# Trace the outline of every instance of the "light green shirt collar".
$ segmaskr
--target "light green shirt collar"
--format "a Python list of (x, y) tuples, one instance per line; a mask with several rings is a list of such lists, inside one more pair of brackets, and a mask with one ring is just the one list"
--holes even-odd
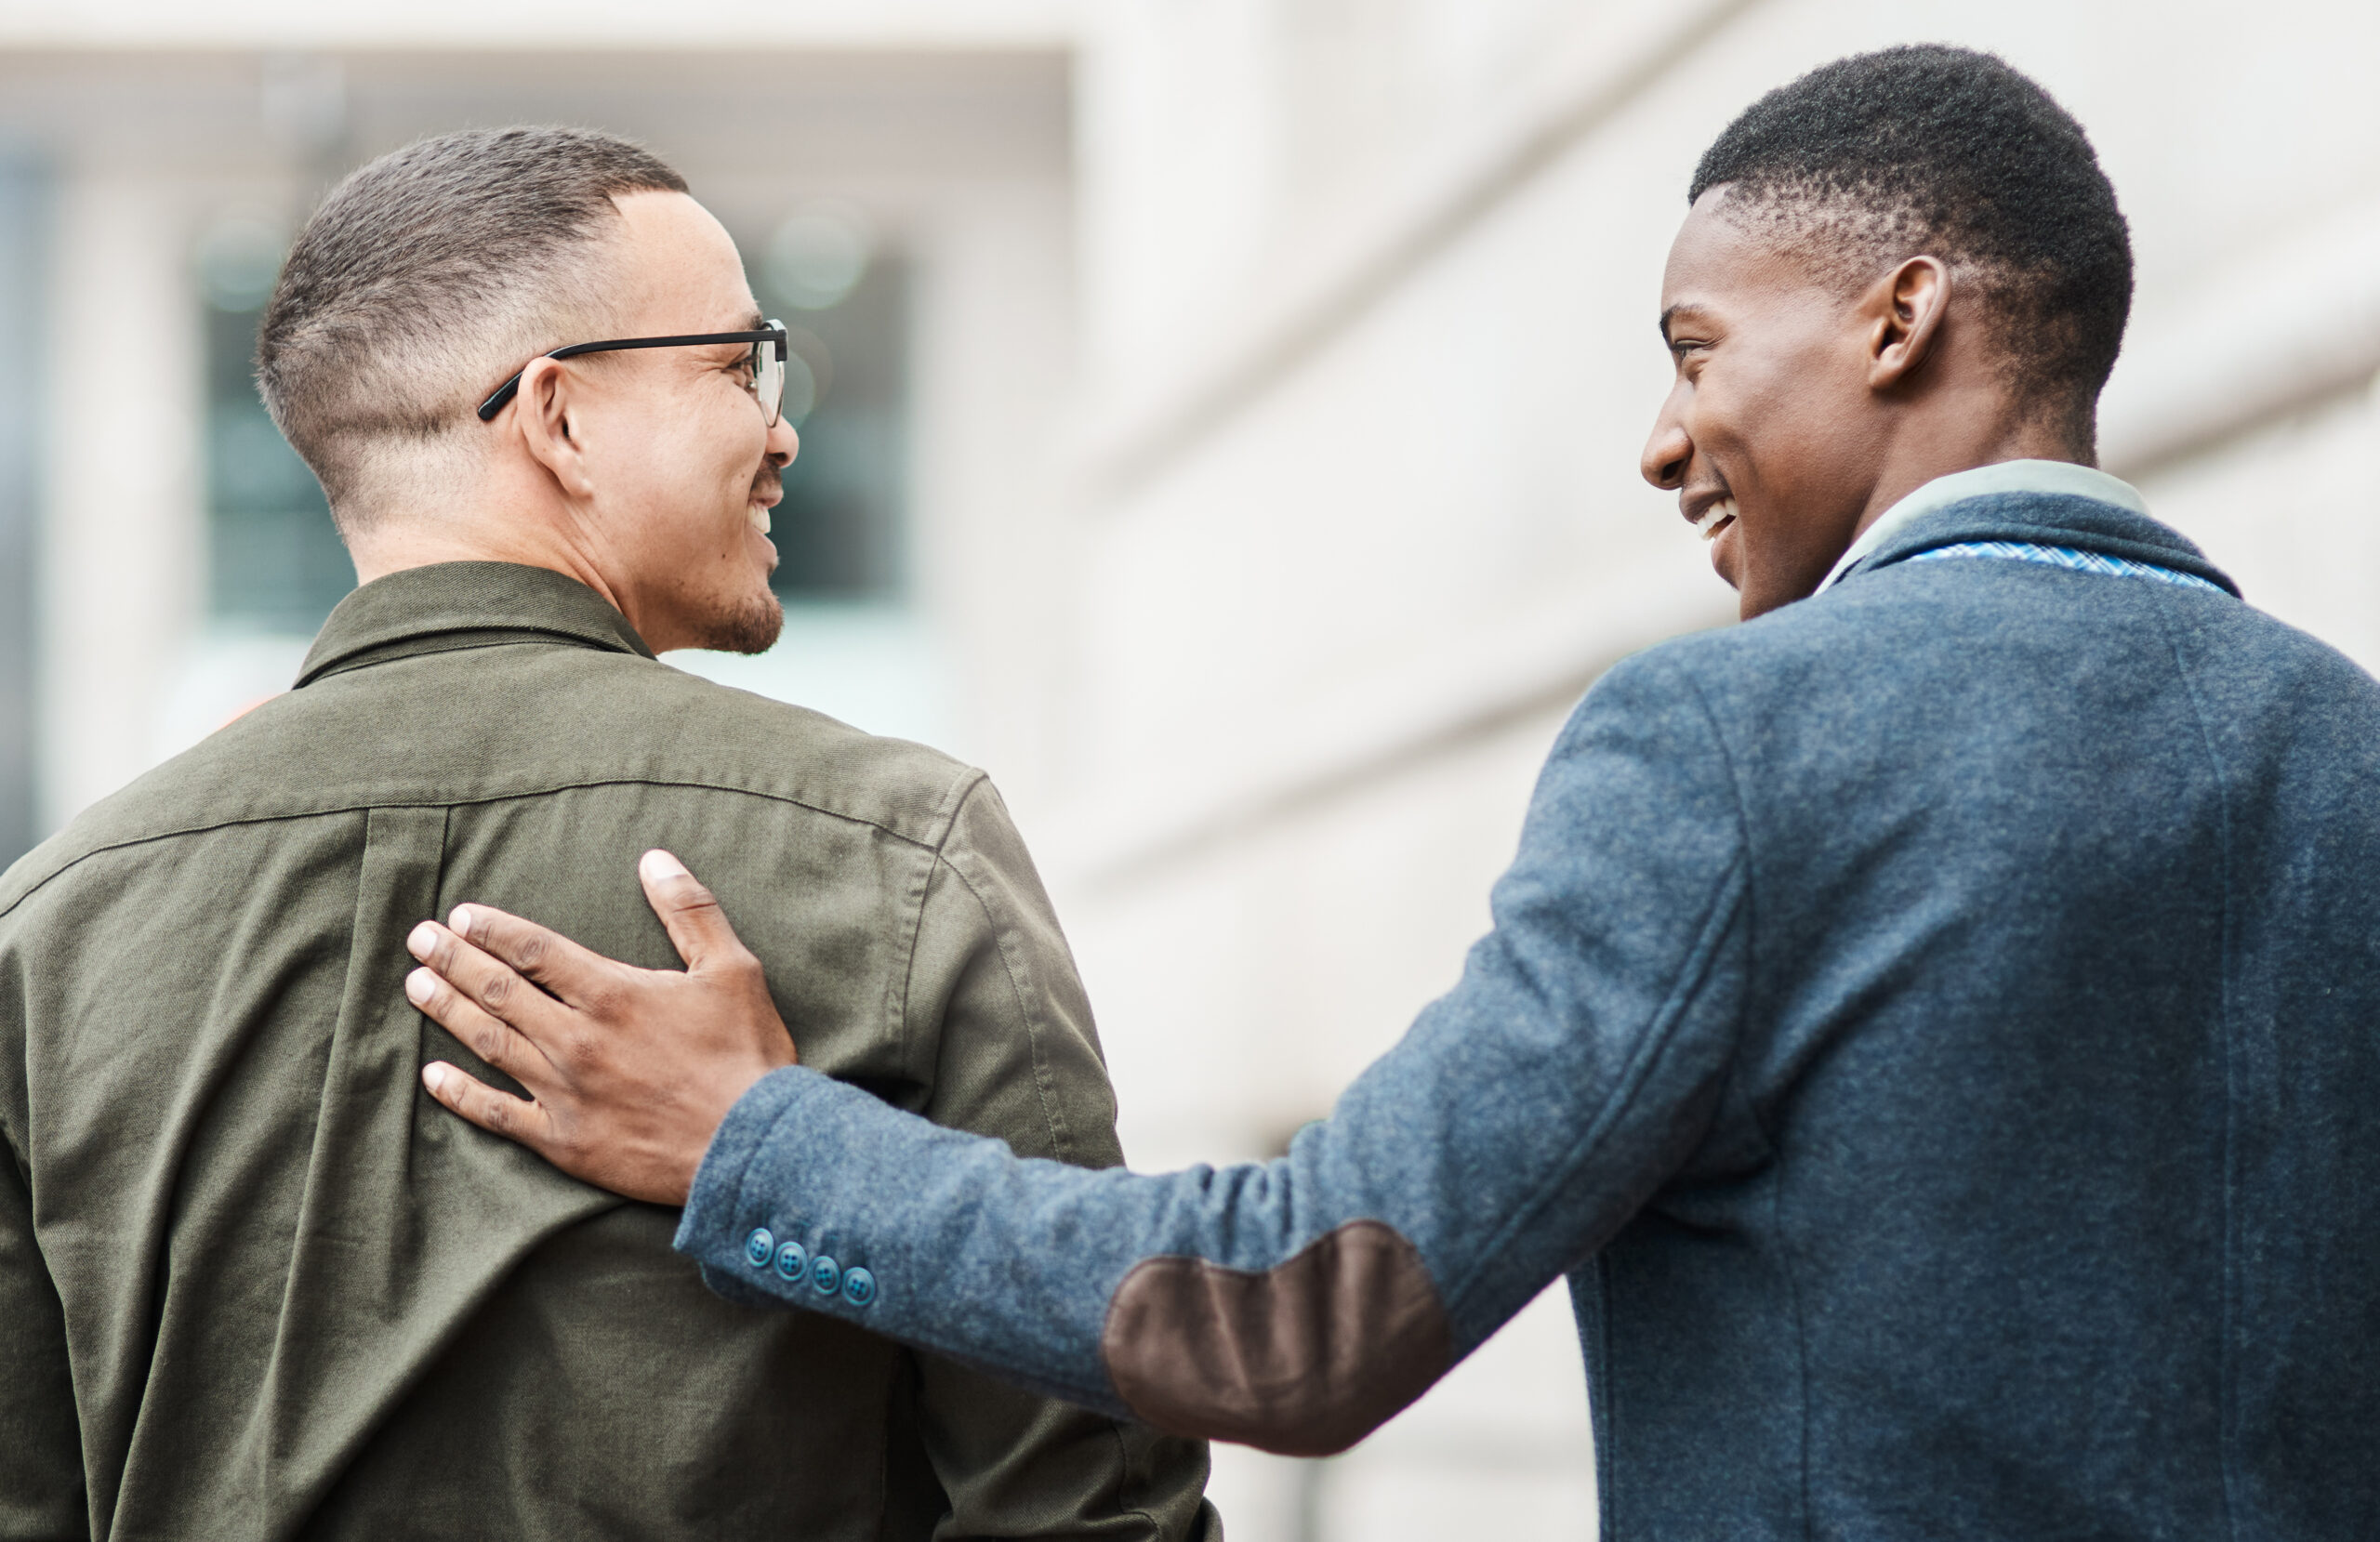
[(2036, 459), (2021, 459), (1993, 464), (1946, 475), (1926, 482), (1892, 506), (1858, 536), (1818, 586), (1818, 593), (1831, 586), (1898, 527), (1922, 515), (1969, 498), (2006, 493), (2055, 494), (2083, 497), (2118, 506), (2147, 517), (2149, 510), (2134, 486), (2106, 472), (2074, 463)]

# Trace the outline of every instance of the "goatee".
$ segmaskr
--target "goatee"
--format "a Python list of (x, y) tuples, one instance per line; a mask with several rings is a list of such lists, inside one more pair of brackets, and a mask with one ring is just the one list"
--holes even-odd
[(764, 652), (780, 638), (784, 620), (783, 606), (773, 592), (764, 588), (755, 595), (727, 609), (710, 619), (701, 646), (715, 651), (749, 655)]

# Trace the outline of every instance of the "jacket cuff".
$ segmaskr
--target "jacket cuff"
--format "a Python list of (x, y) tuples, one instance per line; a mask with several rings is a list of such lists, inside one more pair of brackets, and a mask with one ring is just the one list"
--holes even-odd
[(793, 1067), (765, 1076), (728, 1114), (699, 1167), (674, 1242), (717, 1294), (742, 1304), (802, 1307), (993, 1374), (1033, 1391), (1113, 1413), (1123, 1412), (1097, 1352), (1108, 1288), (1132, 1260), (1083, 1257), (1117, 1246), (1112, 1224), (1098, 1234), (1107, 1247), (1085, 1246), (1081, 1220), (1065, 1201), (1131, 1176), (1016, 1159), (999, 1140), (941, 1128), (808, 1068)]
[(832, 1085), (822, 1074), (796, 1065), (761, 1077), (733, 1107), (716, 1132), (696, 1172), (672, 1246), (699, 1264), (705, 1283), (721, 1296), (747, 1306), (778, 1306), (801, 1300), (800, 1292), (809, 1290), (807, 1271), (798, 1277), (781, 1276), (774, 1241), (770, 1257), (753, 1259), (753, 1229), (741, 1225), (747, 1172), (771, 1143), (771, 1136), (789, 1121), (799, 1127), (803, 1099)]

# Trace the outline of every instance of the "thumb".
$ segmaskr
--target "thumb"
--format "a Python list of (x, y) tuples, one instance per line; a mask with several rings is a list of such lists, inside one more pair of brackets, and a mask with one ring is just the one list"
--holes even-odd
[(709, 963), (745, 951), (713, 894), (669, 852), (658, 849), (646, 851), (639, 863), (639, 875), (650, 905), (661, 921), (675, 948), (690, 970), (699, 970)]

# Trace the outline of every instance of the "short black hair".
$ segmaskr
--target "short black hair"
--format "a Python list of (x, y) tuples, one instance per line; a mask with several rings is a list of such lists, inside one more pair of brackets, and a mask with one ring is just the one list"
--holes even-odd
[(1931, 253), (1981, 285), (1996, 321), (1992, 331), (2016, 381), (2087, 433), (2095, 403), (2120, 350), (2133, 288), (2128, 228), (2083, 128), (2038, 85), (1994, 55), (1953, 46), (1920, 44), (1854, 56), (1823, 66), (1763, 97), (1732, 122), (1699, 159), (1687, 197), (1690, 205), (1712, 187), (1728, 186), (1727, 202), (1813, 241), (1815, 255), (1862, 283), (1906, 257)]

